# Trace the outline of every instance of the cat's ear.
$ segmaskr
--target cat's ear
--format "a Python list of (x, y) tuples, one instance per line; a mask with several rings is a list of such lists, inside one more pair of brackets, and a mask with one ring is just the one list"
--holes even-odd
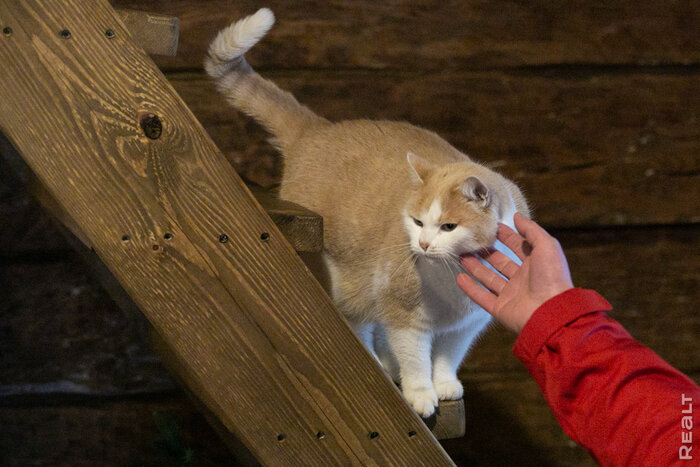
[(433, 164), (411, 152), (407, 152), (407, 160), (409, 165), (412, 169), (415, 181), (422, 183), (424, 183), (430, 171), (434, 168)]
[(492, 199), (491, 192), (485, 184), (478, 178), (474, 176), (470, 176), (462, 183), (462, 192), (468, 200), (480, 204), (484, 209), (490, 206)]

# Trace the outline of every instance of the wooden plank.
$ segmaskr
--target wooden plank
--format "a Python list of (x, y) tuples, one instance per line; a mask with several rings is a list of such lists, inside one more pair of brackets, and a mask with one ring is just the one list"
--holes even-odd
[(25, 188), (12, 188), (0, 182), (0, 218), (3, 222), (0, 228), (0, 261), (21, 261), (46, 255), (54, 257), (67, 252), (69, 248), (55, 227), (48, 214), (30, 197)]
[[(670, 224), (700, 221), (697, 207), (700, 202), (700, 93), (700, 73), (677, 74), (592, 72), (542, 76), (507, 72), (411, 74), (352, 72), (270, 72), (265, 75), (295, 94), (299, 100), (331, 120), (359, 118), (406, 120), (439, 133), (457, 147), (515, 180), (523, 189), (534, 208), (535, 216), (548, 227), (583, 227), (629, 224)], [(170, 75), (171, 82), (233, 164), (246, 178), (271, 183), (280, 180), (281, 162), (273, 148), (265, 142), (267, 134), (223, 103), (210, 81), (197, 74)]]
[[(323, 221), (321, 217), (307, 209), (289, 201), (279, 199), (277, 190), (257, 187), (250, 187), (254, 196), (297, 252), (320, 252), (323, 247)], [(91, 247), (88, 239), (77, 224), (57, 202), (50, 193), (29, 169), (15, 149), (0, 132), (0, 169), (6, 166), (5, 173), (0, 173), (0, 180), (8, 179), (16, 192), (22, 193), (26, 190), (40, 203), (42, 207), (64, 226), (87, 247)], [(38, 217), (42, 217), (41, 213), (35, 212)], [(30, 202), (25, 199), (21, 202)]]
[[(451, 464), (442, 449), (379, 369), (287, 243), (143, 51), (131, 43), (125, 29), (106, 2), (27, 2), (0, 5), (0, 23), (22, 25), (13, 36), (0, 39), (0, 58), (7, 65), (0, 70), (4, 111), (0, 118), (0, 128), (23, 155), (35, 173), (88, 236), (94, 248), (180, 358), (216, 406), (209, 408), (239, 437), (261, 462), (384, 463)], [(159, 114), (164, 129), (159, 140), (146, 139), (139, 125), (143, 116), (150, 113)], [(110, 40), (93, 33), (95, 23), (116, 22), (116, 37)], [(64, 29), (72, 30), (70, 40), (56, 33)], [(319, 428), (328, 435), (321, 441), (315, 437)], [(271, 235), (261, 241), (261, 231)]]
[(134, 40), (138, 44), (148, 53), (154, 55), (160, 55), (172, 57), (176, 56), (177, 52), (179, 37), (179, 19), (176, 17), (135, 10), (125, 9), (119, 9), (117, 12)]
[(165, 433), (161, 432), (155, 422), (154, 413), (165, 414), (179, 429), (182, 439), (180, 445), (181, 449), (192, 449), (193, 465), (210, 466), (232, 465), (230, 455), (207, 424), (184, 399), (171, 397), (155, 401), (122, 401), (84, 406), (66, 406), (0, 407), (0, 458), (4, 466), (48, 465), (98, 465), (103, 466), (154, 465), (188, 465), (177, 450), (177, 443), (168, 444)]
[(252, 193), (271, 218), (287, 240), (297, 252), (317, 253), (323, 251), (323, 220), (321, 216), (295, 203), (280, 199), (276, 189), (265, 189), (258, 187), (250, 187)]
[[(700, 7), (695, 0), (682, 0), (665, 4), (661, 9), (655, 0), (613, 0), (606, 2), (515, 2), (504, 0), (484, 2), (446, 2), (439, 0), (376, 2), (365, 0), (349, 2), (316, 2), (301, 8), (295, 3), (273, 0), (264, 4), (275, 12), (279, 22), (266, 39), (251, 52), (251, 56), (264, 59), (260, 62), (268, 67), (328, 68), (423, 69), (473, 69), (508, 66), (535, 66), (555, 64), (684, 64), (700, 62)], [(260, 2), (215, 0), (192, 2), (188, 0), (169, 0), (145, 4), (137, 0), (114, 0), (114, 6), (152, 10), (181, 17), (183, 31), (179, 55), (174, 58), (158, 58), (157, 63), (165, 69), (188, 69), (201, 67), (207, 46), (219, 29), (259, 8)]]
[(49, 400), (59, 402), (89, 401), (173, 392), (177, 387), (150, 347), (142, 318), (119, 309), (92, 276), (90, 272), (75, 255), (72, 260), (52, 261), (50, 257), (44, 262), (5, 265), (0, 263), (0, 336), (0, 405)]

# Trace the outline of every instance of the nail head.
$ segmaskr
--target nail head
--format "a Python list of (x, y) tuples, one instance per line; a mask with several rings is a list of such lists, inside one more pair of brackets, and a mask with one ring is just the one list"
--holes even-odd
[(286, 438), (287, 437), (283, 434), (278, 434), (277, 438), (278, 442), (283, 442)]
[(324, 439), (326, 435), (325, 434), (323, 431), (318, 431), (316, 435), (317, 439)]
[(379, 433), (375, 431), (371, 431), (369, 435), (370, 439), (375, 439), (375, 438), (379, 437)]
[(12, 28), (8, 27), (4, 27), (2, 31), (5, 36), (8, 36), (12, 35)]
[(221, 234), (219, 237), (219, 242), (224, 243), (226, 243), (228, 240), (228, 236), (225, 234)]
[(71, 38), (71, 34), (69, 30), (65, 29), (64, 29), (59, 32), (60, 37), (64, 38), (65, 39), (69, 39)]
[(267, 232), (263, 232), (262, 234), (261, 232), (260, 238), (262, 241), (266, 241), (269, 240), (270, 236), (271, 235)]
[(164, 239), (169, 240), (171, 240), (173, 237), (174, 236), (170, 233), (165, 233), (164, 235)]
[(105, 32), (106, 37), (110, 39), (114, 37), (115, 35), (114, 31), (111, 29), (107, 29)]

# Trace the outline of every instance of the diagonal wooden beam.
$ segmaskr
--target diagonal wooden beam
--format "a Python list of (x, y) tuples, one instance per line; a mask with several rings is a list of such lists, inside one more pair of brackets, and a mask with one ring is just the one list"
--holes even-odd
[[(129, 293), (185, 369), (210, 410), (263, 464), (312, 465), (360, 464), (450, 465), (448, 456), (355, 337), (312, 276), (145, 52), (133, 43), (123, 22), (105, 0), (86, 2), (74, 0), (0, 1), (0, 24), (12, 26), (14, 34), (0, 37), (0, 129), (20, 152), (44, 186), (80, 227), (101, 259)], [(103, 32), (109, 27), (117, 34), (109, 39)]]

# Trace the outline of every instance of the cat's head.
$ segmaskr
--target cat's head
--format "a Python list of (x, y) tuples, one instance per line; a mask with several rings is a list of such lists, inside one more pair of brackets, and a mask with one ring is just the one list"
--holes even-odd
[(485, 169), (471, 163), (453, 163), (441, 166), (435, 165), (409, 152), (408, 159), (414, 180), (414, 189), (409, 199), (404, 212), (404, 225), (409, 236), (411, 249), (416, 256), (434, 259), (458, 259), (459, 255), (476, 252), (491, 247), (496, 239), (499, 215), (493, 188), (488, 185)]

